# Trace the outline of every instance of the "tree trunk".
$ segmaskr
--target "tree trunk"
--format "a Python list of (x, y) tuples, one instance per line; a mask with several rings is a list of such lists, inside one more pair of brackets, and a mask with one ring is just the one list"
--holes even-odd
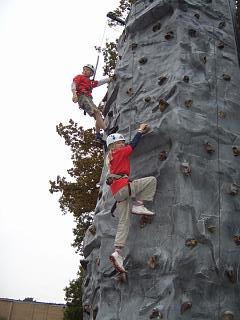
[(116, 79), (109, 89), (105, 111), (106, 119), (111, 126), (116, 124), (129, 141), (134, 135), (140, 122), (147, 122), (151, 126), (152, 132), (144, 136), (132, 155), (131, 171), (133, 179), (153, 175), (157, 178), (158, 182), (154, 205), (156, 214), (151, 223), (135, 216), (131, 216), (131, 226), (125, 250), (125, 266), (128, 272), (127, 281), (121, 281), (112, 267), (108, 258), (112, 251), (118, 219), (110, 215), (113, 199), (105, 182), (106, 168), (103, 169), (101, 188), (102, 195), (97, 204), (94, 222), (96, 233), (86, 232), (84, 254), (88, 261), (83, 303), (86, 307), (85, 319), (107, 320), (184, 319), (215, 320), (240, 319), (239, 289), (240, 229), (240, 77), (233, 15), (234, 11), (233, 0), (138, 0), (132, 7), (126, 22), (126, 27), (119, 41), (119, 61), (116, 68)]

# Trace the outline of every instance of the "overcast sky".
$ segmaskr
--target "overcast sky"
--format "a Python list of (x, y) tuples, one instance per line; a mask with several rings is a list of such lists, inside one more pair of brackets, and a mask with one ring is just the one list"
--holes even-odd
[[(57, 175), (66, 176), (67, 170), (72, 165), (70, 151), (56, 132), (56, 125), (61, 122), (66, 125), (70, 118), (87, 128), (95, 126), (93, 120), (83, 114), (71, 100), (70, 86), (73, 77), (82, 72), (82, 66), (87, 63), (95, 65), (98, 53), (93, 47), (103, 45), (106, 39), (114, 39), (119, 37), (122, 31), (120, 26), (112, 30), (107, 25), (106, 13), (117, 8), (119, 0), (4, 0), (0, 0), (0, 127), (0, 239), (0, 297), (16, 299), (31, 297), (38, 301), (60, 303), (64, 302), (64, 287), (68, 285), (70, 280), (76, 278), (79, 262), (79, 258), (71, 244), (73, 240), (72, 230), (74, 226), (73, 218), (70, 214), (63, 216), (58, 204), (59, 195), (50, 195), (49, 190), (49, 179), (54, 180)], [(104, 86), (94, 89), (94, 101), (98, 104), (108, 88)], [(102, 78), (103, 58), (101, 54), (96, 80)]]

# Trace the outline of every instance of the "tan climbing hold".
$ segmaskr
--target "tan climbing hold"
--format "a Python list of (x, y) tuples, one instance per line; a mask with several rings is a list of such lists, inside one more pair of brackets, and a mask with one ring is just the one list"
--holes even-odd
[(151, 224), (152, 222), (152, 216), (142, 215), (140, 220), (139, 222), (140, 228), (144, 228), (147, 224)]
[(216, 226), (212, 225), (209, 225), (208, 224), (207, 229), (210, 233), (214, 233), (216, 229)]
[(226, 113), (223, 111), (219, 111), (219, 117), (223, 119), (226, 118)]
[(134, 95), (133, 94), (133, 90), (134, 89), (130, 88), (127, 90), (127, 94), (130, 96)]
[(229, 194), (233, 196), (237, 195), (238, 193), (238, 186), (236, 184), (232, 183), (230, 186)]
[(223, 74), (223, 79), (226, 81), (230, 81), (231, 80), (231, 76), (227, 74)]
[(149, 258), (147, 262), (148, 265), (151, 269), (155, 269), (157, 265), (157, 258), (154, 256), (153, 256)]
[(173, 31), (170, 31), (165, 34), (165, 39), (167, 40), (171, 40), (174, 36), (174, 35)]
[(159, 30), (160, 30), (161, 26), (161, 23), (159, 22), (153, 26), (152, 31), (155, 32)]
[(240, 235), (235, 235), (233, 239), (237, 246), (239, 246), (240, 244)]
[(160, 99), (159, 103), (160, 111), (162, 112), (166, 111), (165, 110), (169, 105), (169, 103), (163, 99)]
[(89, 232), (93, 235), (97, 234), (96, 233), (96, 226), (95, 225), (91, 225), (88, 230), (89, 230)]
[(235, 271), (234, 273), (233, 267), (230, 267), (226, 269), (225, 272), (228, 278), (231, 283), (236, 283), (237, 279), (236, 278)]
[(191, 174), (191, 168), (188, 162), (187, 161), (183, 161), (181, 164), (181, 172), (186, 176), (190, 176)]
[(189, 240), (188, 238), (185, 242), (185, 244), (186, 246), (191, 248), (191, 249), (195, 247), (198, 243), (199, 242), (195, 239), (191, 238)]
[(207, 153), (211, 154), (215, 152), (215, 150), (213, 146), (213, 145), (208, 142), (205, 142), (204, 145), (205, 149), (207, 152)]
[(219, 49), (223, 49), (225, 45), (224, 46), (224, 42), (220, 41), (217, 46)]
[(167, 79), (167, 77), (166, 76), (162, 76), (158, 78), (158, 83), (159, 85), (163, 85)]
[(233, 146), (232, 149), (234, 156), (239, 156), (240, 154), (240, 146)]
[(192, 304), (191, 301), (186, 301), (182, 303), (181, 306), (181, 314), (185, 313), (186, 311), (192, 308)]
[(161, 312), (158, 308), (154, 308), (152, 311), (152, 312), (149, 317), (149, 319), (163, 319), (163, 316)]
[(187, 108), (191, 108), (193, 104), (193, 100), (189, 99), (190, 100), (186, 100), (184, 103), (185, 107)]
[(144, 64), (149, 60), (145, 57), (143, 57), (139, 59), (139, 62), (140, 64)]
[(144, 98), (145, 102), (150, 102), (151, 101), (151, 97), (149, 96), (148, 96)]
[(234, 320), (234, 316), (233, 312), (229, 311), (225, 311), (223, 314), (223, 318), (221, 319), (226, 320)]
[(189, 29), (188, 33), (190, 37), (196, 37), (197, 33), (198, 32), (194, 29)]
[(164, 150), (160, 152), (159, 157), (160, 161), (165, 161), (167, 158), (167, 152)]
[(226, 22), (225, 21), (221, 21), (218, 26), (218, 28), (222, 29), (226, 26)]

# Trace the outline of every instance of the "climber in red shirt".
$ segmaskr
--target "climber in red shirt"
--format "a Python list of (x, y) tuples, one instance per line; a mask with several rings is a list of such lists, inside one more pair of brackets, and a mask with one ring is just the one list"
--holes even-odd
[[(107, 142), (108, 152), (106, 162), (108, 168), (107, 183), (110, 185), (112, 193), (117, 203), (117, 210), (119, 214), (119, 221), (114, 244), (115, 250), (113, 254), (111, 254), (110, 259), (117, 271), (121, 272), (125, 272), (123, 264), (122, 251), (125, 245), (129, 230), (130, 218), (130, 213), (141, 215), (153, 216), (155, 214), (145, 207), (143, 201), (152, 201), (156, 191), (156, 185), (157, 181), (155, 177), (151, 176), (138, 179), (131, 181), (129, 180), (130, 172), (130, 161), (129, 157), (140, 140), (144, 131), (148, 128), (147, 124), (141, 124), (136, 134), (132, 140), (128, 145), (125, 145), (125, 139), (123, 135), (118, 133), (112, 134), (107, 137)], [(134, 200), (132, 203), (132, 197)]]
[(80, 109), (83, 109), (90, 116), (95, 118), (96, 122), (95, 127), (96, 125), (96, 138), (102, 142), (102, 137), (99, 131), (102, 129), (106, 131), (106, 126), (103, 119), (100, 111), (97, 107), (92, 100), (92, 89), (96, 87), (110, 82), (112, 78), (103, 79), (99, 81), (95, 80), (89, 80), (95, 72), (95, 68), (92, 65), (88, 64), (83, 67), (83, 73), (74, 77), (71, 87), (72, 93), (73, 94), (72, 99), (73, 103), (78, 103)]

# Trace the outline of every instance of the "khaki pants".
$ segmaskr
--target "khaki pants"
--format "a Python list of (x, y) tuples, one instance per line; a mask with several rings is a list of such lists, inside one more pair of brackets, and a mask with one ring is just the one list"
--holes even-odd
[(116, 201), (120, 201), (117, 205), (117, 209), (119, 217), (119, 221), (116, 234), (114, 245), (116, 247), (124, 247), (128, 234), (129, 230), (130, 220), (130, 210), (131, 198), (135, 198), (137, 200), (148, 201), (152, 201), (156, 191), (156, 187), (157, 181), (155, 177), (152, 176), (138, 179), (130, 182), (131, 192), (131, 196), (129, 196), (128, 186), (124, 187), (117, 192), (114, 197)]
[(96, 112), (100, 113), (99, 109), (97, 107), (93, 102), (91, 97), (87, 96), (86, 96), (82, 94), (78, 96), (78, 103), (79, 107), (85, 111), (88, 115), (92, 117), (94, 116), (94, 112)]

